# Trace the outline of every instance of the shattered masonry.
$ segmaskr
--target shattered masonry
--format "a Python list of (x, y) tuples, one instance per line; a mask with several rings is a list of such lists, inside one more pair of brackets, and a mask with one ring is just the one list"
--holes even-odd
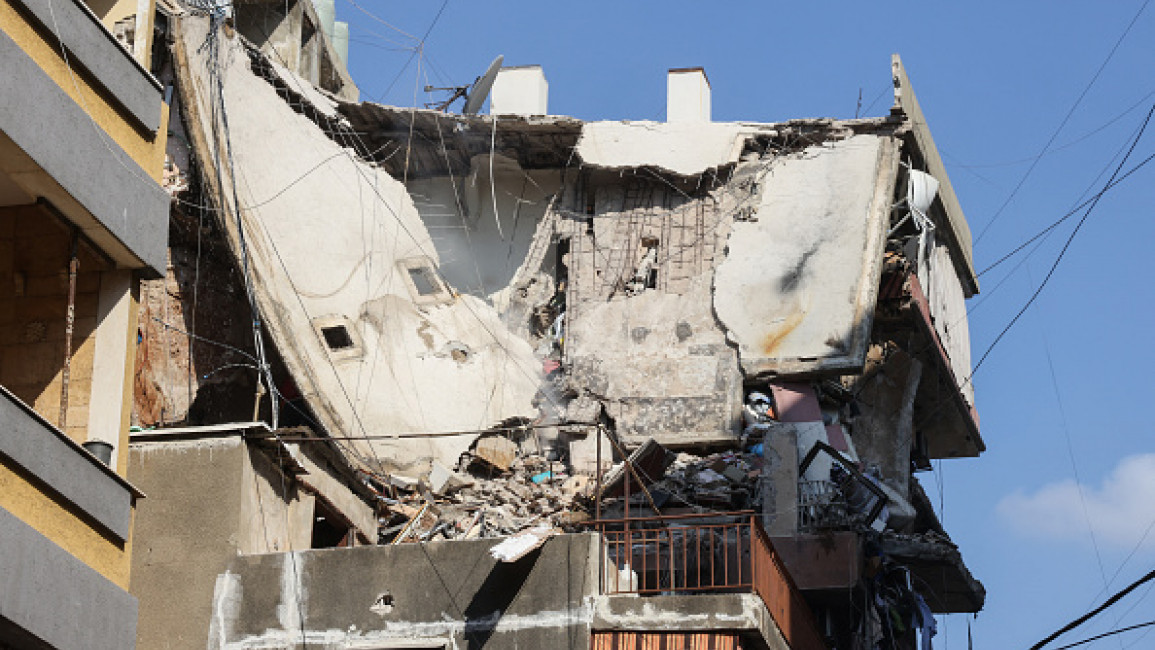
[[(965, 221), (941, 168), (901, 62), (894, 60), (896, 103), (888, 117), (850, 120), (812, 119), (779, 123), (591, 122), (546, 115), (469, 116), (364, 103), (316, 87), (243, 38), (217, 30), (205, 17), (174, 18), (173, 74), (179, 90), (180, 137), (171, 141), (173, 208), (170, 276), (144, 286), (135, 416), (139, 425), (216, 424), (271, 417), (272, 397), (257, 390), (243, 273), (246, 262), (272, 362), (279, 419), (330, 439), (372, 494), (382, 546), (515, 535), (493, 558), (514, 563), (558, 533), (596, 525), (608, 541), (618, 532), (609, 520), (753, 512), (807, 595), (828, 580), (841, 591), (904, 574), (925, 584), (934, 612), (979, 611), (985, 595), (937, 519), (913, 472), (930, 468), (930, 459), (976, 456), (983, 450), (974, 404), (964, 300), (977, 291)], [(842, 539), (825, 551), (865, 560), (853, 573), (814, 574), (825, 539)], [(652, 577), (604, 548), (623, 583), (640, 590)], [(815, 609), (839, 624), (838, 647), (854, 633), (846, 611), (822, 604)], [(930, 181), (940, 194), (925, 197), (912, 188)], [(217, 285), (195, 305), (197, 283)], [(181, 335), (192, 330), (224, 347)], [(583, 626), (609, 614), (584, 613)]]

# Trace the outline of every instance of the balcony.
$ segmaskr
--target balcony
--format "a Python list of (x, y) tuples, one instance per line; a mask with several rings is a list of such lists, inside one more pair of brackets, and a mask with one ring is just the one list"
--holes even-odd
[(139, 269), (155, 277), (163, 272), (166, 257), (168, 197), (158, 183), (162, 171), (167, 129), (167, 111), (159, 82), (128, 53), (80, 0), (13, 0), (0, 4), (0, 58), (9, 92), (0, 93), (0, 208), (47, 202), (122, 269)]
[[(753, 512), (746, 511), (713, 515), (680, 515), (594, 522), (601, 539), (601, 591), (603, 595), (631, 594), (674, 597), (691, 595), (752, 594), (757, 596), (789, 647), (796, 650), (820, 650), (827, 647), (809, 608)], [(684, 599), (676, 609), (685, 609)]]
[(137, 602), (127, 591), (129, 534), (134, 501), (142, 494), (0, 385), (0, 533), (4, 542), (0, 560), (0, 574), (6, 587), (0, 595), (0, 637), (21, 647), (26, 639), (36, 638), (52, 647), (131, 648), (135, 634)]

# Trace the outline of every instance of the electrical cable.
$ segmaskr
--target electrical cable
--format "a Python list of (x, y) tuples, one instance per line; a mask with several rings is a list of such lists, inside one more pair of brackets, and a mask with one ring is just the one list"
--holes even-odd
[(976, 278), (981, 276), (990, 271), (1018, 253), (1028, 245), (1045, 235), (1064, 222), (1080, 210), (1100, 198), (1109, 191), (1114, 188), (1131, 175), (1155, 159), (1155, 154), (1151, 154), (1119, 177), (1105, 186), (1097, 193), (1076, 206), (1045, 228), (1023, 242), (1014, 249), (980, 271), (976, 274)]
[(1079, 626), (1085, 622), (1113, 605), (1128, 594), (1143, 584), (1155, 578), (1155, 569), (1110, 597), (1100, 606), (1067, 624), (1030, 648), (1029, 650), (1039, 650), (1049, 643), (1063, 634)]
[[(325, 164), (337, 157), (343, 156), (353, 164), (357, 162), (348, 150), (363, 151), (371, 158), (375, 158), (375, 154), (389, 144), (387, 143), (375, 150), (371, 150), (366, 143), (364, 143), (356, 132), (345, 133), (344, 131), (333, 132), (325, 131), (331, 140), (337, 141), (343, 148), (338, 153), (328, 157), (278, 191), (274, 196), (259, 203), (241, 209), (248, 209), (265, 205), (281, 195), (289, 188), (295, 185), (306, 177), (319, 169)], [(349, 397), (348, 392), (333, 363), (332, 359), (327, 359), (338, 381), (339, 386), (344, 394), (358, 423), (361, 427), (362, 433), (366, 433), (358, 415), (356, 404), (360, 399), (360, 391), (359, 387), (362, 375), (359, 370), (358, 375), (358, 388), (355, 388), (355, 400)], [(312, 320), (311, 316), (301, 300), (301, 294), (307, 293), (297, 289), (290, 276), (288, 268), (280, 257), (280, 253), (270, 236), (269, 241), (281, 264), (296, 294), (297, 299), (303, 310), (307, 319)], [(290, 81), (296, 85), (296, 89), (290, 89), (303, 99), (303, 105), (308, 105), (306, 90), (302, 87), (303, 81), (293, 75), (287, 79), (278, 75), (282, 82), (287, 86)], [(368, 279), (369, 267), (372, 263), (371, 254), (368, 248), (364, 248), (362, 260), (366, 262), (366, 274)], [(354, 448), (343, 445), (341, 446), (352, 455), (367, 463), (368, 459)], [(272, 51), (287, 70), (291, 68), (277, 49)], [(364, 203), (360, 193), (363, 189), (362, 185), (358, 184), (358, 195), (361, 205), (362, 223), (364, 220)], [(370, 371), (370, 385), (375, 372), (376, 364), (378, 357), (375, 356)], [(258, 58), (265, 55), (257, 54), (255, 59), (252, 52), (250, 52), (250, 59), (253, 65), (264, 59)], [(370, 446), (370, 450), (379, 467), (381, 464), (381, 460), (375, 449)], [(388, 275), (385, 280), (386, 284), (391, 282), (395, 268), (390, 266)], [(379, 161), (389, 160), (401, 150), (399, 145), (393, 152)], [(400, 387), (401, 383), (394, 373), (393, 379)], [(311, 118), (320, 129), (321, 126), (315, 118)], [(281, 393), (274, 388), (274, 393), (280, 397)], [(366, 287), (367, 294), (371, 291), (371, 287)], [(363, 236), (361, 242), (366, 243)], [(266, 32), (265, 37), (270, 38)], [(374, 177), (374, 183), (378, 180)], [(376, 204), (373, 204), (375, 212)], [(423, 411), (421, 415), (424, 420)], [(306, 418), (314, 422), (311, 418)], [(254, 70), (260, 74), (260, 71)]]
[(441, 17), (445, 9), (448, 4), (449, 0), (443, 0), (440, 8), (429, 26), (400, 70), (383, 92), (378, 96), (377, 103), (382, 102), (407, 69), (414, 59), (423, 48), (426, 40)]
[[(236, 176), (224, 89), (223, 67), (220, 57), (220, 35), (225, 16), (224, 10), (214, 10), (211, 14), (210, 28), (205, 41), (200, 48), (205, 49), (210, 85), (210, 116), (214, 141), (213, 153), (221, 204), (225, 205), (227, 200), (221, 161), (221, 148), (225, 148), (225, 156), (229, 170), (229, 189), (235, 218), (244, 285), (252, 314), (252, 325), (254, 344), (262, 377), (270, 399), (272, 427), (277, 428), (279, 416), (277, 395), (273, 390), (275, 383), (265, 353), (261, 319), (253, 284), (249, 253), (236, 185)], [(258, 381), (258, 400), (260, 394)]]
[[(1102, 196), (1101, 191), (1093, 200), (1063, 246), (1045, 277), (1030, 298), (996, 337), (974, 366), (964, 385), (968, 384), (972, 381), (973, 377), (997, 345), (1035, 301), (1047, 285), (1074, 239), (1094, 210)], [(1108, 186), (1115, 179), (1141, 139), (1155, 111), (1155, 105), (1152, 105), (1130, 147), (1108, 182)]]
[(1120, 46), (1150, 2), (1150, 0), (1145, 0), (1109, 52), (1107, 56), (1086, 85), (1040, 152), (1003, 203), (980, 232), (974, 243), (977, 245), (996, 222), (1023, 186), (1042, 158), (1042, 154), (1048, 150), (1060, 133), (1113, 57)]
[[(974, 366), (969, 375), (957, 386), (960, 391), (973, 381), (973, 377), (997, 344), (1039, 295), (1054, 272), (1074, 237), (1102, 197), (1110, 189), (1114, 187), (1155, 158), (1153, 154), (1131, 168), (1123, 175), (1118, 174), (1138, 144), (1155, 108), (1154, 103), (1129, 145), (1125, 143), (1126, 152), (1108, 181), (1097, 193), (1074, 208), (1051, 226), (1030, 239), (1010, 254), (1004, 256), (1004, 260), (1026, 247), (1032, 242), (1044, 236), (1084, 206), (1088, 208), (1075, 230), (1071, 234), (1055, 262), (1039, 287), (1031, 298), (984, 352), (978, 364)], [(943, 401), (934, 408), (913, 427), (911, 435), (929, 421), (946, 406), (947, 402)], [(923, 349), (911, 356), (911, 360), (935, 346), (935, 342), (931, 341), (925, 345)], [(856, 398), (865, 388), (864, 384), (855, 394)], [(1012, 272), (1025, 262), (1027, 258), (1023, 258)], [(996, 287), (1000, 286), (1009, 278), (1009, 274)], [(978, 305), (967, 310), (968, 315)], [(1035, 251), (1043, 243), (1036, 244)], [(962, 322), (965, 315), (956, 322)], [(990, 298), (989, 293), (983, 300)]]
[[(1030, 650), (1039, 650), (1052, 641), (1061, 634), (1068, 632), (1078, 626), (1094, 615), (1115, 603), (1133, 589), (1155, 577), (1155, 570), (1148, 574), (1118, 593), (1094, 611), (1081, 618), (1076, 619), (1038, 643), (1031, 645)], [(1129, 631), (1133, 629), (1155, 625), (1155, 621), (1147, 621), (1135, 625), (1117, 629), (1074, 643), (1063, 645), (1052, 650), (1063, 650), (1094, 641), (1099, 640), (1105, 636), (1109, 636)]]
[(1150, 626), (1155, 625), (1155, 620), (1145, 622), (1112, 630), (1108, 632), (1073, 643), (1055, 648), (1054, 650), (1066, 650), (1092, 642), (1097, 640), (1129, 631)]
[[(1130, 560), (1142, 546), (1153, 529), (1155, 529), (1155, 519), (1152, 519), (1142, 535), (1131, 551), (1108, 581), (1108, 585), (1114, 582), (1123, 569)], [(1106, 591), (1105, 589), (1095, 596), (1097, 597)]]
[(417, 37), (404, 31), (381, 18), (363, 7), (354, 0), (345, 0), (348, 2), (354, 7), (372, 19), (384, 25), (398, 33), (406, 37), (415, 41), (419, 40)]
[(1026, 163), (1047, 155), (1067, 149), (1079, 143), (1104, 130), (1128, 115), (1136, 109), (1145, 104), (1155, 93), (1153, 89), (1129, 107), (1097, 127), (1069, 141), (1036, 155), (1011, 161), (970, 165), (959, 162), (955, 163), (957, 167), (968, 170), (1003, 167)]
[[(1047, 320), (1044, 316), (1037, 319), (1041, 341), (1045, 352), (1051, 383), (1059, 413), (1069, 458), (1083, 515), (1086, 525), (1103, 585), (1104, 592), (1109, 588), (1109, 584), (1098, 543), (1090, 516), (1081, 479), (1078, 468), (1064, 402), (1059, 386), (1046, 326)], [(1028, 267), (1028, 282), (1033, 285), (1033, 279), (1030, 275)], [(1122, 618), (1117, 618), (1115, 622), (1117, 626)], [(1043, 316), (1040, 312), (1035, 316)]]
[[(241, 221), (241, 210), (251, 207), (263, 206), (282, 194), (290, 187), (301, 181), (303, 178), (316, 171), (322, 166), (339, 156), (335, 155), (327, 158), (290, 183), (287, 187), (282, 189), (273, 197), (252, 206), (239, 206), (239, 199), (235, 199), (236, 186), (235, 182), (233, 183), (235, 212), (238, 223)], [(327, 357), (329, 364), (337, 378), (338, 384), (349, 405), (354, 417), (362, 432), (366, 434), (366, 430), (361, 420), (357, 411), (355, 402), (350, 398), (347, 390), (337, 371), (332, 359)], [(356, 133), (352, 133), (353, 142), (348, 141), (341, 143), (344, 148), (338, 154), (344, 156), (352, 162), (356, 162), (347, 148), (358, 149), (364, 151), (369, 151), (369, 149)], [(312, 317), (304, 306), (300, 293), (296, 288), (288, 274), (288, 268), (274, 242), (269, 237), (269, 242), (278, 259), (281, 263), (283, 268), (293, 287), (296, 298), (303, 311), (308, 319), (312, 321)], [(294, 91), (301, 97), (306, 97), (306, 93), (304, 89), (300, 87), (301, 81), (295, 77), (291, 77), (291, 81), (299, 85)], [(367, 463), (368, 459), (354, 448), (350, 448), (346, 446), (345, 449), (358, 458)], [(281, 395), (280, 391), (276, 389), (275, 385), (270, 381), (270, 390), (269, 392), (273, 399), (278, 399)], [(370, 444), (369, 448), (378, 466), (378, 468), (381, 464), (381, 460), (374, 448)], [(279, 58), (286, 69), (290, 69), (287, 63), (278, 51), (274, 50), (274, 54)], [(389, 157), (390, 158), (398, 152), (394, 151)], [(222, 88), (221, 93), (223, 93), (223, 81)], [(330, 137), (334, 136), (330, 133)], [(360, 190), (360, 183), (358, 187)]]

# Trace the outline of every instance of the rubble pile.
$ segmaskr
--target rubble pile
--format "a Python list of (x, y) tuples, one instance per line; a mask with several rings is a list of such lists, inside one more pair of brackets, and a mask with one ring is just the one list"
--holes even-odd
[[(597, 477), (570, 471), (566, 464), (535, 453), (520, 454), (516, 444), (498, 436), (481, 440), (505, 440), (509, 445), (484, 442), (463, 458), (456, 471), (437, 465), (427, 478), (419, 481), (393, 476), (381, 491), (382, 514), (379, 542), (385, 544), (451, 539), (491, 538), (512, 535), (543, 524), (564, 530), (574, 530), (594, 518)], [(604, 469), (601, 507), (605, 518), (623, 517), (626, 504), (626, 473), (633, 473), (628, 489), (630, 507), (638, 515), (731, 511), (760, 508), (759, 483), (763, 478), (762, 444), (752, 445), (747, 451), (727, 450), (701, 455), (684, 452), (674, 454), (652, 441), (631, 455), (632, 470), (621, 462)], [(647, 461), (647, 455), (664, 459), (655, 466)]]
[(593, 477), (581, 474), (570, 475), (563, 464), (536, 454), (512, 457), (504, 469), (483, 461), (476, 455), (463, 459), (459, 472), (436, 466), (428, 479), (419, 482), (393, 481), (388, 491), (396, 496), (382, 497), (383, 510), (379, 540), (381, 544), (453, 539), (491, 538), (511, 535), (542, 524), (546, 524), (568, 530), (589, 519), (593, 508)]
[[(761, 454), (761, 445), (754, 445), (750, 451), (744, 452), (729, 450), (703, 455), (684, 452), (677, 454), (664, 474), (652, 481), (639, 469), (643, 482), (649, 482), (645, 493), (636, 482), (631, 483), (630, 508), (651, 508), (651, 502), (665, 514), (680, 512), (707, 512), (750, 509), (760, 506), (758, 483), (761, 478), (764, 460)], [(603, 509), (610, 513), (614, 513), (625, 504), (611, 501), (603, 503)], [(622, 490), (615, 490), (611, 483), (603, 492), (603, 496), (621, 496)]]

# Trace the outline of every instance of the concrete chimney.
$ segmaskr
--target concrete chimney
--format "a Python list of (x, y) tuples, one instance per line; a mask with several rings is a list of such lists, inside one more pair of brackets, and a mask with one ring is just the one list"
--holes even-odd
[(501, 67), (492, 87), (490, 97), (490, 115), (518, 115), (522, 116), (547, 115), (548, 91), (548, 83), (540, 65)]
[(703, 68), (699, 67), (669, 69), (668, 73), (667, 122), (711, 122), (711, 91), (709, 81)]

